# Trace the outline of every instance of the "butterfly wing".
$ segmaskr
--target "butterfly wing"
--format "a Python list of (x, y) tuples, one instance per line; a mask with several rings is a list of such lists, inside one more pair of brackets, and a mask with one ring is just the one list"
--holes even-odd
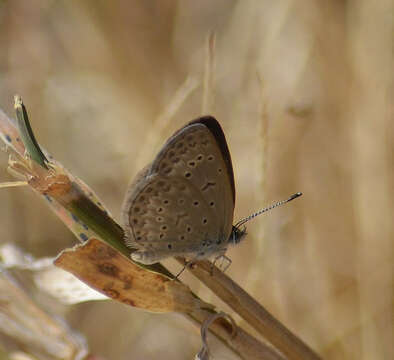
[(187, 256), (193, 258), (202, 258), (225, 252), (227, 241), (231, 232), (235, 198), (234, 181), (231, 160), (223, 132), (217, 121), (211, 117), (203, 117), (188, 124), (173, 135), (163, 147), (151, 165), (146, 168), (130, 189), (124, 204), (122, 214), (129, 246), (143, 250), (136, 253), (133, 258), (144, 263), (153, 263), (169, 256)]

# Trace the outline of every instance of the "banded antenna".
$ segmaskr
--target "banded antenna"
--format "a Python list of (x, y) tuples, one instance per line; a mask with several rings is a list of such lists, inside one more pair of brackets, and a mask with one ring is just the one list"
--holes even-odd
[(280, 201), (271, 205), (252, 214), (245, 218), (238, 221), (234, 226), (238, 228), (247, 222), (260, 215), (265, 212), (266, 212), (275, 208), (291, 201), (302, 195), (302, 193), (301, 192), (297, 192), (288, 198), (288, 199)]

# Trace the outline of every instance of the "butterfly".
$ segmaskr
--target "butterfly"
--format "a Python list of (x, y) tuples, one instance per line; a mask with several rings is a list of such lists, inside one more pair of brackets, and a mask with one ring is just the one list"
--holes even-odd
[(151, 264), (171, 256), (181, 256), (195, 260), (221, 256), (225, 253), (229, 244), (238, 243), (246, 233), (232, 226), (235, 201), (235, 189), (232, 162), (223, 130), (215, 118), (207, 115), (190, 122), (170, 137), (152, 163), (142, 170), (127, 192), (122, 211), (122, 215), (127, 245), (138, 250), (131, 254), (133, 260), (146, 264)]
[(153, 161), (140, 172), (127, 191), (122, 209), (122, 220), (125, 232), (125, 242), (130, 247), (136, 249), (131, 255), (132, 260), (145, 264), (152, 264), (169, 257), (181, 256), (191, 261), (223, 257), (229, 246), (239, 243), (245, 236), (246, 230), (239, 227), (259, 214), (301, 195), (297, 193), (287, 200), (279, 202), (270, 207), (253, 214), (233, 225), (233, 217), (235, 202), (235, 191), (233, 167), (230, 154), (224, 133), (218, 121), (210, 116), (204, 116), (188, 123), (169, 138)]

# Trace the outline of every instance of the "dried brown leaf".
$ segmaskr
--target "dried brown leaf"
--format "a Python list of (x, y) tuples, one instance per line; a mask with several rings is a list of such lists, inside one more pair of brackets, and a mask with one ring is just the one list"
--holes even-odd
[(197, 298), (186, 285), (158, 273), (151, 272), (138, 266), (121, 254), (97, 239), (91, 238), (86, 243), (64, 251), (55, 259), (55, 265), (73, 274), (88, 285), (111, 298), (126, 304), (153, 312), (163, 313), (176, 311), (185, 313), (189, 313), (201, 308), (209, 309), (213, 307)]

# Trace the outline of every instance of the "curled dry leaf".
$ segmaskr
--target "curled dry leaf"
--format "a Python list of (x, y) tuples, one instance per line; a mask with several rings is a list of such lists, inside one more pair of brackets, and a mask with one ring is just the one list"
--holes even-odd
[(200, 308), (211, 309), (212, 305), (206, 303), (197, 298), (186, 285), (160, 274), (149, 271), (140, 267), (107, 245), (97, 239), (91, 238), (85, 244), (63, 251), (54, 262), (56, 266), (70, 272), (93, 288), (113, 299), (129, 305), (153, 312), (177, 312), (190, 313)]
[(213, 313), (211, 316), (207, 317), (201, 326), (201, 332), (202, 348), (195, 357), (195, 360), (210, 360), (210, 352), (207, 340), (207, 333), (211, 324), (216, 320), (220, 318), (227, 318), (230, 322), (232, 327), (231, 336), (233, 339), (237, 333), (237, 326), (235, 322), (231, 316), (223, 312)]

